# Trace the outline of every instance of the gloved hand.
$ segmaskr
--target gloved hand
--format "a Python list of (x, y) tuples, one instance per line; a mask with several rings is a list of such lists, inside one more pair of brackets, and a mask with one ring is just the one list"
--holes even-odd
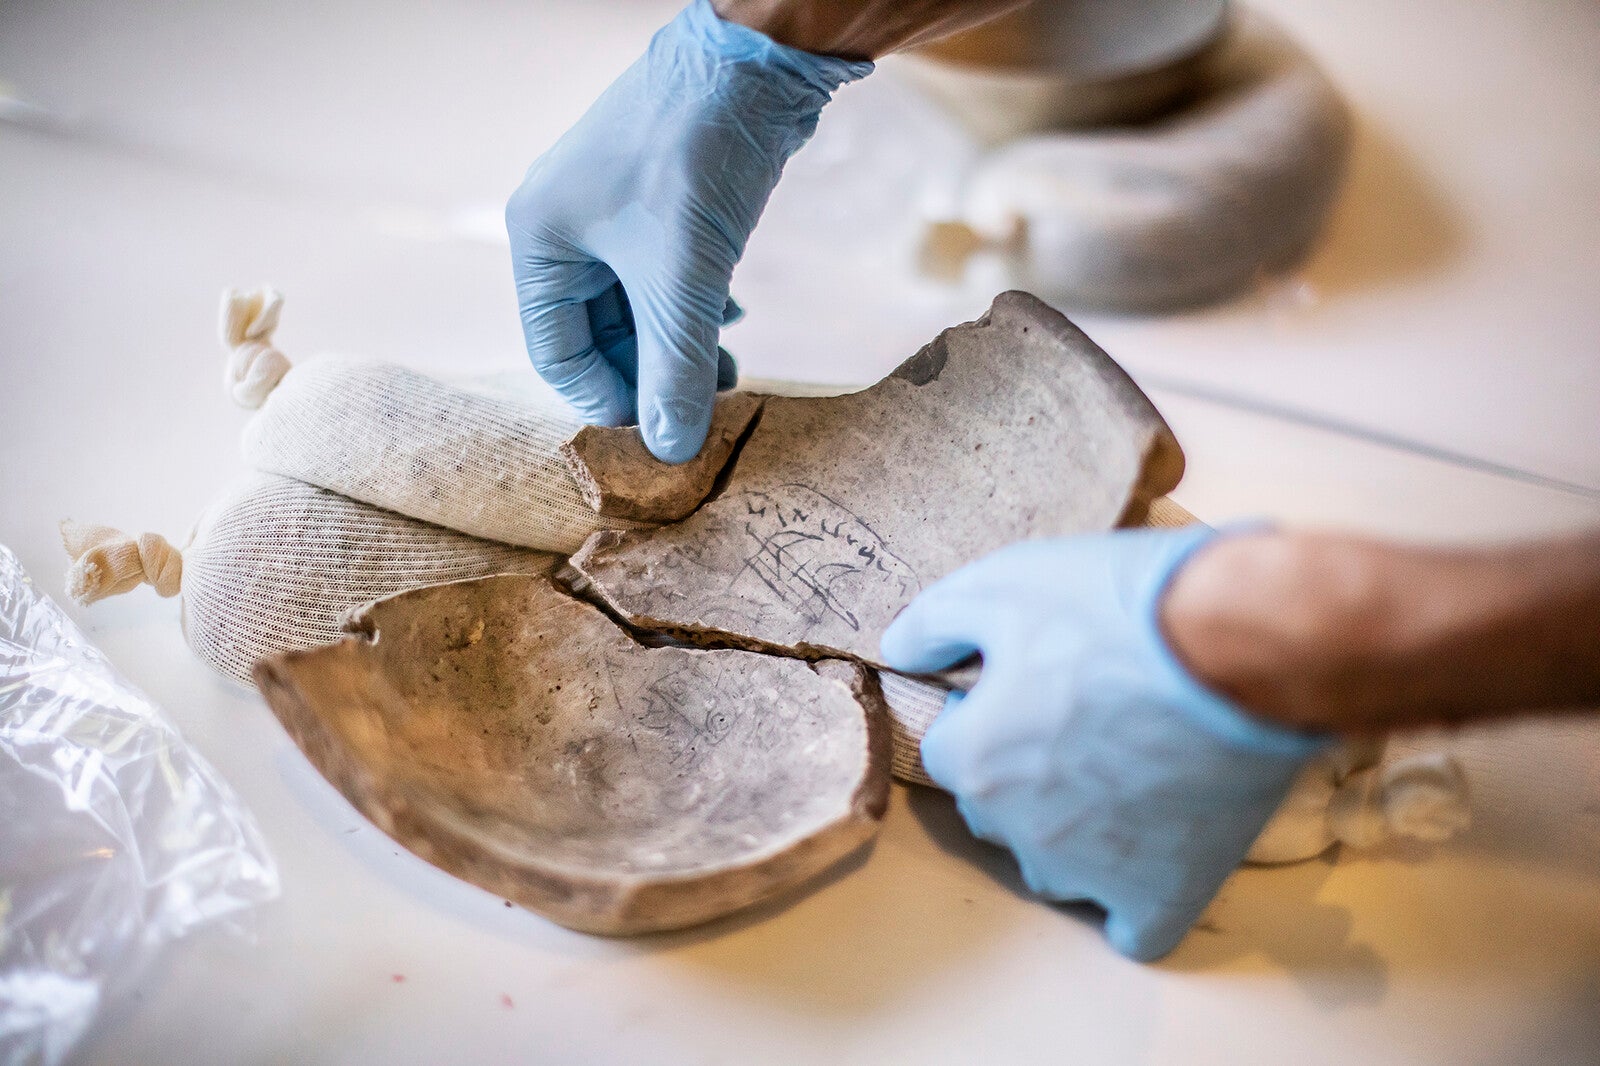
[(976, 651), (983, 654), (983, 672), (969, 694), (953, 693), (921, 744), (929, 776), (952, 794), (974, 834), (1013, 850), (1029, 888), (1052, 900), (1092, 900), (1107, 909), (1106, 936), (1116, 950), (1141, 962), (1156, 959), (1173, 949), (1204, 910), (1286, 794), (1301, 764), (1325, 742), (1257, 720), (1196, 682), (1170, 652), (1158, 625), (1158, 602), (1175, 571), (1218, 532), (1199, 525), (1179, 530), (1142, 530), (1014, 544), (962, 569), (924, 591), (887, 630), (881, 644), (886, 663), (905, 673), (945, 669)]
[(734, 364), (717, 346), (719, 329), (739, 313), (729, 296), (730, 277), (788, 157), (813, 134), (820, 110), (840, 84), (867, 75), (873, 64), (815, 55), (781, 45), (754, 30), (719, 19), (708, 0), (696, 0), (654, 37), (649, 49), (529, 171), (505, 211), (526, 343), (534, 367), (587, 421), (614, 426), (637, 421), (651, 453), (670, 463), (696, 456), (706, 436), (716, 389), (734, 384)]

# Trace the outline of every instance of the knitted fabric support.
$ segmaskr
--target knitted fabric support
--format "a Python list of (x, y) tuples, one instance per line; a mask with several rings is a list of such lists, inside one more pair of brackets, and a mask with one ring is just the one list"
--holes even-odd
[(256, 469), (290, 477), (416, 519), (508, 544), (569, 554), (596, 530), (638, 528), (640, 523), (600, 517), (585, 503), (557, 449), (581, 427), (579, 421), (555, 398), (516, 397), (458, 387), (398, 365), (323, 358), (290, 368), (271, 342), (281, 303), (275, 292), (229, 292), (222, 310), (222, 338), (229, 355), (229, 388), (242, 405), (260, 407), (242, 434), (245, 459)]
[(197, 654), (219, 672), (249, 684), (254, 663), (268, 652), (314, 647), (339, 640), (342, 617), (353, 606), (418, 587), (503, 573), (545, 573), (556, 563), (556, 556), (483, 540), (378, 508), (284, 477), (258, 476), (223, 498), (201, 518), (185, 557), (183, 617), (186, 637)]
[[(559, 560), (555, 555), (487, 541), (364, 504), (288, 478), (257, 474), (225, 494), (204, 513), (181, 556), (154, 534), (134, 539), (103, 527), (71, 527), (103, 531), (93, 542), (66, 537), (75, 557), (69, 583), (92, 563), (106, 578), (87, 583), (95, 599), (128, 591), (147, 580), (165, 595), (169, 575), (181, 574), (182, 614), (185, 637), (197, 656), (220, 673), (249, 686), (255, 661), (267, 653), (312, 648), (339, 640), (344, 613), (356, 605), (421, 586), (507, 573), (545, 573)], [(171, 555), (152, 579), (144, 573), (147, 541), (159, 541)], [(135, 562), (128, 563), (127, 544), (136, 547)]]

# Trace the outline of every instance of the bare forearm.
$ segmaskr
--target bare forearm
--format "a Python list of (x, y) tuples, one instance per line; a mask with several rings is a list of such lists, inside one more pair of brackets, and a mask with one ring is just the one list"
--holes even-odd
[(1024, 5), (1029, 0), (714, 0), (713, 6), (721, 18), (759, 30), (781, 43), (807, 51), (853, 59), (875, 59), (894, 51), (952, 34)]
[(1360, 732), (1529, 712), (1600, 708), (1600, 535), (1491, 549), (1426, 549), (1342, 536), (1274, 532), (1220, 539), (1185, 566), (1163, 600), (1162, 623), (1176, 653), (1200, 679), (1261, 716), (1300, 728)]

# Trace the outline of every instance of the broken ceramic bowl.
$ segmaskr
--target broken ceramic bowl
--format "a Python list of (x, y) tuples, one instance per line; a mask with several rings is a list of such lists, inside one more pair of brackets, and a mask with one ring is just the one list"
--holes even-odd
[(571, 560), (577, 585), (635, 627), (698, 643), (729, 644), (804, 658), (840, 657), (880, 667), (878, 641), (888, 624), (923, 588), (968, 563), (1017, 540), (1103, 531), (1144, 521), (1151, 502), (1171, 490), (1183, 475), (1183, 453), (1156, 409), (1120, 367), (1065, 317), (1028, 293), (1007, 292), (980, 319), (946, 330), (884, 380), (861, 392), (825, 398), (767, 397), (713, 497), (682, 522), (644, 530), (596, 532)]
[(257, 682), (277, 716), (317, 768), (368, 818), (411, 851), (451, 873), (575, 929), (606, 934), (632, 934), (686, 927), (747, 907), (817, 874), (874, 837), (887, 802), (888, 732), (876, 679), (858, 665), (837, 661), (809, 662), (737, 651), (643, 646), (599, 611), (534, 576), (503, 576), (417, 589), (354, 610), (340, 644), (267, 657), (256, 667)]
[[(695, 924), (755, 903), (815, 875), (873, 836), (886, 802), (892, 728), (874, 667), (881, 630), (921, 589), (963, 564), (1016, 539), (1098, 531), (1141, 522), (1183, 473), (1183, 454), (1159, 414), (1121, 369), (1063, 316), (1026, 293), (1004, 293), (983, 318), (945, 331), (880, 384), (833, 397), (738, 397), (719, 402), (714, 460), (671, 468), (651, 458), (633, 428), (585, 430), (564, 455), (589, 498), (635, 516), (667, 508), (692, 512), (684, 521), (640, 531), (597, 533), (571, 562), (572, 592), (541, 577), (497, 577), (415, 590), (356, 610), (339, 645), (263, 659), (256, 679), (280, 719), (320, 771), (383, 830), (432, 863), (576, 929), (634, 934)], [(917, 708), (893, 730), (901, 773), (918, 780), (914, 741), (943, 701), (938, 687), (893, 678), (900, 705)], [(623, 627), (577, 594), (603, 601)]]

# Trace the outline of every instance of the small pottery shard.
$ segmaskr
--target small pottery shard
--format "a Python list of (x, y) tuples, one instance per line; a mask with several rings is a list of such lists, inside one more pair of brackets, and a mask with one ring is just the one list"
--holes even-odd
[(1143, 519), (1151, 501), (1176, 485), (1184, 469), (1181, 449), (1155, 408), (1118, 366), (1067, 319), (1027, 293), (1002, 293), (983, 319), (947, 330), (879, 384), (859, 393), (820, 399), (769, 397), (719, 495), (682, 522), (658, 529), (594, 534), (571, 562), (600, 598), (635, 625), (688, 638), (727, 641), (811, 657), (844, 656), (877, 665), (880, 634), (900, 610), (933, 581), (1005, 544), (1027, 538), (1103, 530)]
[(875, 835), (887, 802), (888, 731), (875, 679), (858, 665), (835, 661), (813, 663), (743, 652), (641, 646), (596, 609), (559, 591), (543, 577), (501, 576), (419, 589), (357, 608), (346, 625), (353, 635), (327, 648), (269, 656), (257, 666), (256, 680), (276, 714), (316, 767), (382, 830), (433, 864), (575, 929), (606, 934), (631, 934), (689, 926), (739, 909), (813, 876)]
[(650, 522), (673, 522), (688, 516), (705, 500), (752, 419), (760, 409), (763, 398), (749, 393), (724, 393), (717, 398), (707, 439), (700, 453), (686, 464), (663, 464), (649, 453), (636, 427), (584, 427), (559, 449), (585, 501), (602, 516)]

